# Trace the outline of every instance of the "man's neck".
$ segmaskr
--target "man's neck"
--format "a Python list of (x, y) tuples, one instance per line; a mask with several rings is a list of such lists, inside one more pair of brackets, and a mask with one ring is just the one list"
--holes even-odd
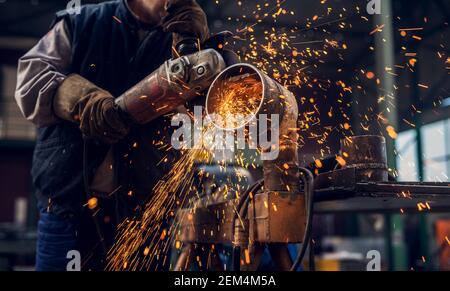
[(141, 0), (127, 0), (126, 2), (129, 9), (135, 18), (144, 23), (151, 25), (155, 25), (159, 24), (160, 20), (158, 15), (154, 15), (154, 14), (151, 6), (150, 8), (148, 2)]

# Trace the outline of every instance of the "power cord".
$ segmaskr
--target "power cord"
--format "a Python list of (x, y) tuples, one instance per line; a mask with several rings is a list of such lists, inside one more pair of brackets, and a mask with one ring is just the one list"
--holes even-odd
[[(264, 179), (260, 179), (255, 183), (247, 190), (243, 193), (239, 200), (238, 204), (231, 223), (231, 229), (234, 235), (235, 231), (235, 224), (240, 215), (241, 217), (245, 216), (247, 207), (244, 207), (250, 202), (250, 193), (254, 194), (262, 188), (264, 184)], [(233, 243), (232, 262), (232, 271), (239, 271), (240, 267), (240, 258), (241, 250), (240, 246), (237, 246)], [(233, 242), (235, 241), (233, 236)]]
[(310, 259), (310, 270), (314, 270), (315, 266), (314, 261), (314, 256), (312, 244), (312, 223), (313, 219), (314, 191), (314, 177), (310, 170), (302, 167), (299, 169), (302, 176), (301, 177), (304, 183), (305, 189), (306, 219), (306, 223), (305, 232), (303, 238), (303, 242), (300, 249), (296, 259), (291, 267), (291, 271), (296, 271), (302, 263), (307, 250), (309, 245), (310, 251), (309, 255)]
[[(87, 164), (89, 163), (87, 162), (88, 156), (88, 143), (85, 139), (83, 142), (83, 180), (84, 188), (88, 203), (91, 198), (94, 198), (90, 191), (89, 180), (87, 171), (88, 167)], [(102, 249), (104, 255), (106, 255), (108, 250), (106, 244), (105, 245), (103, 234), (101, 229), (100, 224), (93, 210), (89, 210), (91, 211), (91, 216), (95, 226), (97, 235), (98, 235)]]

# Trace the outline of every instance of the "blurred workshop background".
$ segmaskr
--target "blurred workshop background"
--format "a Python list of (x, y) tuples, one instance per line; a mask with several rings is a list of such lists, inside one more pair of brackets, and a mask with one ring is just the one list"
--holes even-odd
[[(435, 181), (448, 182), (450, 173), (450, 28), (450, 2), (445, 0), (382, 0), (382, 15), (367, 15), (365, 0), (287, 0), (282, 3), (286, 10), (296, 12), (274, 20), (270, 17), (261, 19), (257, 28), (263, 38), (264, 30), (301, 28), (299, 49), (319, 47), (324, 39), (338, 40), (342, 48), (320, 63), (320, 70), (306, 70), (315, 78), (329, 80), (330, 84), (340, 83), (353, 88), (349, 95), (352, 100), (341, 112), (328, 113), (331, 107), (339, 108), (339, 90), (331, 88), (325, 93), (312, 87), (305, 89), (304, 96), (314, 98), (323, 118), (321, 126), (332, 128), (341, 126), (349, 117), (354, 134), (380, 133), (385, 134), (391, 149), (388, 153), (390, 167), (398, 169), (398, 181)], [(22, 117), (14, 99), (17, 60), (47, 32), (55, 12), (65, 9), (68, 1), (44, 0), (0, 0), (0, 270), (33, 270), (37, 214), (30, 171), (35, 135), (34, 126)], [(332, 213), (319, 215), (314, 226), (314, 236), (317, 245), (316, 254), (318, 270), (364, 270), (368, 250), (379, 250), (382, 256), (382, 269), (387, 270), (450, 270), (450, 213), (433, 214), (433, 209), (420, 209), (404, 213), (400, 208), (398, 213)], [(275, 0), (204, 0), (199, 2), (208, 14), (211, 31), (216, 32), (227, 30), (234, 31), (256, 23), (250, 13), (260, 6), (277, 4)], [(302, 162), (310, 162), (319, 157), (317, 140), (306, 138), (300, 152)], [(338, 153), (340, 133), (331, 129), (325, 141), (330, 154)], [(390, 130), (380, 127), (380, 118), (387, 118), (394, 128)], [(397, 88), (395, 94), (387, 94), (383, 86)], [(319, 16), (318, 26), (310, 25), (315, 16)], [(98, 2), (81, 0), (82, 4)], [(242, 17), (247, 8), (249, 17)], [(321, 98), (324, 93), (329, 98)]]

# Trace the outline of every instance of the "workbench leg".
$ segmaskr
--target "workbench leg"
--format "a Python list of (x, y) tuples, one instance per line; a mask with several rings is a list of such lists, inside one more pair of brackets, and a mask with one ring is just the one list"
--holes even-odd
[(214, 245), (212, 245), (209, 252), (207, 264), (207, 270), (210, 271), (223, 271), (224, 269), (223, 263), (221, 259), (217, 250)]
[(265, 246), (261, 245), (253, 245), (248, 248), (248, 253), (248, 254), (244, 253), (247, 251), (246, 249), (241, 250), (241, 263), (240, 270), (243, 271), (257, 271), (258, 268), (261, 262), (262, 257), (265, 249)]
[(288, 249), (287, 244), (269, 244), (268, 247), (270, 255), (271, 255), (272, 261), (276, 269), (276, 271), (289, 271), (293, 264), (293, 262)]
[(190, 263), (194, 250), (192, 244), (189, 244), (183, 249), (175, 265), (174, 270), (175, 271), (187, 271), (189, 267)]

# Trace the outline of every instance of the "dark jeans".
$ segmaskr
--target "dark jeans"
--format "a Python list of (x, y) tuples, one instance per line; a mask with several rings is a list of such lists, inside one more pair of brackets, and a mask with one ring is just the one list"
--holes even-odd
[(68, 263), (70, 259), (67, 258), (67, 253), (72, 250), (77, 250), (79, 241), (77, 233), (77, 224), (68, 219), (62, 218), (52, 213), (42, 212), (38, 224), (37, 248), (36, 253), (36, 271), (65, 271)]

